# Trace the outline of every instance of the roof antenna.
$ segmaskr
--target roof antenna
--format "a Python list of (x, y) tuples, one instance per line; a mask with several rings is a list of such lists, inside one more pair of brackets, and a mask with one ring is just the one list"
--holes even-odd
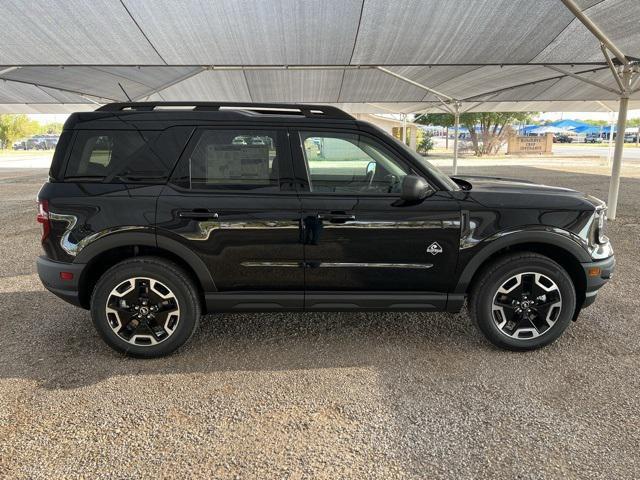
[(122, 86), (120, 82), (118, 82), (118, 84), (121, 89), (129, 101), (130, 102), (132, 102), (132, 100), (125, 90), (123, 86)]

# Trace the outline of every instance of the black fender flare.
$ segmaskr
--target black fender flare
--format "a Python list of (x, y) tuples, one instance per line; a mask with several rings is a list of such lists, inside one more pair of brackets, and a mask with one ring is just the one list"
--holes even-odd
[(460, 274), (453, 293), (464, 294), (476, 273), (489, 257), (504, 248), (533, 243), (550, 245), (561, 249), (573, 256), (579, 263), (592, 262), (590, 255), (582, 245), (572, 238), (575, 234), (559, 229), (552, 230), (520, 230), (509, 232), (504, 232), (482, 242), (473, 248), (483, 245), (473, 258), (469, 261)]
[(157, 236), (154, 230), (149, 229), (145, 231), (132, 231), (109, 234), (94, 241), (83, 248), (75, 258), (73, 263), (88, 264), (97, 256), (109, 250), (120, 247), (131, 246), (147, 246), (162, 249), (178, 257), (189, 265), (195, 274), (204, 292), (218, 291), (209, 270), (201, 258), (186, 246), (176, 240), (162, 236)]

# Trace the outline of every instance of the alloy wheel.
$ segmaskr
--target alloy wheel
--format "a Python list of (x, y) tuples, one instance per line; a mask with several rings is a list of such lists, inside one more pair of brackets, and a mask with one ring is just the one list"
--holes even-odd
[(509, 337), (520, 340), (532, 339), (541, 336), (550, 330), (559, 318), (562, 308), (562, 298), (559, 287), (552, 279), (542, 273), (534, 272), (524, 272), (512, 276), (501, 285), (494, 296), (492, 304), (492, 317), (496, 326), (501, 333)]
[(118, 284), (109, 294), (106, 304), (106, 313), (109, 325), (114, 332), (123, 340), (133, 345), (142, 346), (156, 345), (168, 339), (175, 331), (180, 319), (180, 310), (178, 300), (174, 293), (164, 284), (152, 278), (146, 277), (132, 277)]

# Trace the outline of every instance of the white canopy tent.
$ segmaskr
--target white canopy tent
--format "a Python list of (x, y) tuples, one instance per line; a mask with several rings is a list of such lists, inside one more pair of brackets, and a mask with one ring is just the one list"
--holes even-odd
[[(57, 113), (94, 109), (96, 105), (111, 101), (150, 100), (330, 103), (357, 113), (449, 111), (455, 114), (471, 111), (619, 111), (619, 124), (624, 125), (627, 108), (640, 108), (640, 76), (636, 60), (640, 57), (640, 0), (374, 0), (134, 0), (4, 0), (0, 28), (0, 113)], [(616, 142), (610, 198), (610, 218), (615, 217), (623, 141)]]

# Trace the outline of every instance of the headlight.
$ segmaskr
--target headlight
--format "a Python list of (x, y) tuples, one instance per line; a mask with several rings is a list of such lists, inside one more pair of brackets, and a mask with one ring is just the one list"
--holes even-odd
[(609, 240), (605, 233), (606, 225), (606, 210), (607, 212), (606, 206), (596, 212), (597, 218), (597, 226), (595, 234), (595, 238), (599, 244), (606, 244)]

